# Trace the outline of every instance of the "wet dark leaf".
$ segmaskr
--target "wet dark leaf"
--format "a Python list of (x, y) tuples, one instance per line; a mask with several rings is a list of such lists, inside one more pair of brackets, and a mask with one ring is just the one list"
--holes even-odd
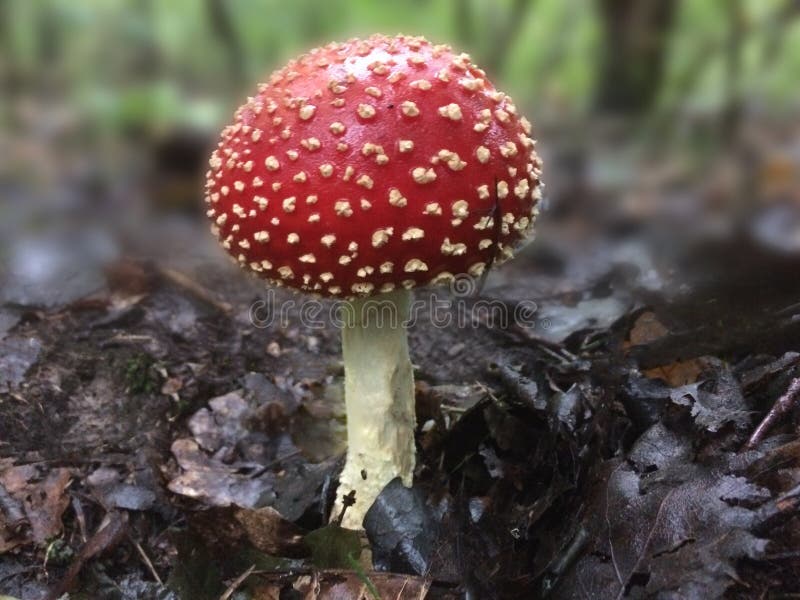
[(412, 573), (420, 575), (425, 574), (428, 570), (438, 531), (437, 522), (430, 509), (426, 506), (424, 493), (418, 488), (406, 488), (398, 478), (391, 481), (382, 491), (365, 516), (364, 526), (373, 551), (373, 563), (377, 569)]
[(623, 389), (621, 399), (627, 414), (636, 425), (640, 427), (650, 426), (658, 421), (662, 416), (664, 409), (670, 398), (671, 389), (662, 380), (647, 378), (632, 374), (627, 380)]
[(719, 464), (688, 463), (692, 456), (690, 439), (658, 424), (645, 433), (631, 452), (631, 458), (643, 471), (638, 471), (623, 461), (608, 461), (598, 474), (596, 493), (586, 511), (591, 540), (583, 555), (566, 575), (556, 593), (568, 596), (578, 593), (588, 593), (596, 598), (613, 598), (624, 593), (673, 594), (682, 598), (717, 598), (736, 582), (736, 570), (739, 559), (763, 557), (767, 542), (751, 533), (757, 515), (752, 507), (769, 498), (769, 492), (749, 482), (745, 477), (727, 473)]
[(285, 467), (284, 475), (274, 482), (274, 489), (276, 496), (273, 505), (284, 517), (291, 521), (297, 521), (311, 511), (316, 512), (319, 518), (323, 518), (323, 510), (326, 506), (327, 499), (322, 496), (326, 483), (330, 483), (340, 467), (341, 461), (336, 457), (319, 464), (306, 463), (297, 461)]
[(740, 377), (743, 389), (749, 391), (763, 384), (767, 380), (771, 379), (777, 374), (784, 372), (788, 372), (800, 362), (800, 353), (794, 352), (788, 352), (776, 360), (769, 360), (764, 364), (749, 368)]
[(632, 448), (628, 456), (629, 460), (633, 462), (639, 471), (646, 472), (653, 468), (661, 469), (676, 462), (680, 463), (691, 459), (694, 452), (690, 438), (676, 434), (661, 422), (657, 422), (640, 436)]
[(673, 403), (690, 407), (692, 417), (698, 425), (712, 432), (718, 432), (726, 423), (731, 423), (738, 427), (742, 427), (750, 423), (750, 414), (742, 393), (740, 386), (727, 366), (722, 365), (719, 361), (715, 361), (711, 376), (700, 383), (691, 384), (674, 389), (669, 395)]
[(494, 370), (506, 388), (507, 387), (511, 397), (510, 402), (518, 402), (525, 406), (535, 410), (542, 410), (547, 407), (546, 398), (539, 394), (538, 386), (536, 382), (524, 376), (515, 369), (506, 364), (502, 363), (495, 365)]
[[(331, 460), (318, 464), (308, 464), (285, 430), (287, 423), (265, 422), (263, 406), (255, 411), (238, 391), (211, 399), (208, 408), (201, 408), (190, 419), (188, 423), (195, 439), (179, 439), (172, 444), (172, 452), (183, 471), (169, 483), (169, 489), (176, 493), (200, 500), (214, 506), (226, 506), (232, 504), (248, 507), (273, 506), (290, 520), (297, 520), (313, 507), (322, 508), (321, 488), (336, 466)], [(277, 388), (254, 376), (249, 381), (260, 381), (261, 391)]]

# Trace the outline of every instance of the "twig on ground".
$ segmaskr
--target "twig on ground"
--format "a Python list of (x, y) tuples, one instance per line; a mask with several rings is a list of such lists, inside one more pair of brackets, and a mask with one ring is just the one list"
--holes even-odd
[(796, 514), (800, 506), (800, 484), (783, 494), (773, 501), (760, 508), (753, 530), (757, 535), (765, 535), (787, 521)]
[(766, 434), (797, 402), (800, 397), (800, 376), (792, 380), (787, 390), (775, 403), (765, 417), (757, 427), (743, 448), (745, 450), (749, 450), (754, 448), (762, 441)]
[(79, 533), (81, 540), (84, 544), (88, 541), (88, 536), (87, 531), (85, 514), (81, 502), (80, 497), (74, 494), (71, 494), (71, 505), (77, 521)]
[(130, 541), (131, 541), (145, 564), (151, 574), (159, 585), (163, 586), (165, 584), (163, 582), (151, 561), (138, 541), (134, 540), (130, 535), (129, 537)]
[(229, 600), (233, 594), (241, 585), (255, 570), (255, 565), (252, 565), (233, 581), (221, 596), (219, 600)]
[(209, 290), (192, 279), (183, 273), (167, 267), (159, 266), (158, 269), (159, 274), (174, 284), (186, 290), (200, 300), (210, 305), (225, 314), (229, 314), (232, 310), (232, 306), (228, 303), (217, 299)]

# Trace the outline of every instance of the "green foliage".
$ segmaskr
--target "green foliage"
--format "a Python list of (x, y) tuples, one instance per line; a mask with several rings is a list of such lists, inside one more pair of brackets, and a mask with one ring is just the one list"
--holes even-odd
[(353, 563), (357, 561), (361, 553), (361, 543), (358, 532), (343, 528), (335, 524), (330, 524), (306, 534), (304, 541), (311, 551), (311, 563), (316, 567), (322, 569), (348, 569), (353, 568)]
[(356, 559), (349, 555), (348, 556), (348, 562), (350, 567), (364, 584), (367, 588), (370, 594), (374, 600), (381, 600), (380, 594), (376, 586), (366, 573), (361, 565)]
[[(800, 71), (800, 21), (797, 16), (784, 18), (783, 14), (789, 3), (783, 0), (739, 0), (738, 4), (734, 0), (724, 1), (683, 1), (670, 46), (668, 72), (663, 91), (663, 104), (682, 103), (692, 108), (704, 110), (717, 110), (727, 101), (729, 92), (726, 68), (732, 52), (741, 52), (741, 64), (735, 76), (737, 91), (756, 102), (769, 104), (772, 108), (796, 109), (798, 100), (797, 75)], [(739, 19), (741, 31), (731, 40), (731, 19)]]
[[(421, 34), (470, 52), (514, 97), (517, 104), (538, 119), (551, 117), (573, 119), (591, 109), (602, 39), (597, 0), (395, 0), (386, 3), (372, 0), (295, 0), (289, 4), (276, 0), (173, 0), (169, 2), (113, 0), (6, 0), (0, 11), (0, 53), (26, 86), (56, 83), (70, 106), (86, 120), (86, 133), (127, 131), (132, 128), (158, 131), (170, 126), (186, 126), (213, 131), (253, 88), (253, 84), (290, 57), (318, 43), (376, 32)], [(681, 4), (669, 44), (666, 74), (658, 105), (714, 112), (723, 109), (733, 93), (774, 109), (790, 109), (798, 104), (797, 74), (800, 70), (800, 21), (797, 14), (785, 16), (788, 0), (673, 0)], [(735, 21), (741, 25), (735, 50), (731, 49), (731, 26)], [(732, 51), (741, 53), (734, 77), (729, 71)]]
[(67, 566), (74, 556), (74, 551), (66, 541), (62, 538), (56, 538), (49, 543), (46, 549), (45, 558), (45, 563), (55, 566)]
[(154, 362), (153, 358), (147, 354), (141, 353), (131, 358), (126, 362), (124, 370), (124, 381), (126, 389), (132, 394), (151, 393), (155, 392), (158, 388), (158, 382), (156, 377), (152, 370)]

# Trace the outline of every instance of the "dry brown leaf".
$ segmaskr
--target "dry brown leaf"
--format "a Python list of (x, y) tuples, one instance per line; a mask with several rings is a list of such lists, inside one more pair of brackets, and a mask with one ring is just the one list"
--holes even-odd
[(679, 387), (697, 382), (699, 375), (705, 368), (705, 363), (702, 357), (685, 361), (678, 360), (670, 364), (643, 371), (647, 377), (655, 379), (663, 379), (670, 387)]
[[(662, 380), (672, 387), (678, 387), (696, 382), (700, 374), (706, 366), (704, 361), (701, 357), (688, 360), (677, 360), (669, 364), (645, 370), (644, 374), (649, 378)], [(651, 343), (669, 334), (668, 328), (661, 323), (653, 312), (648, 311), (641, 314), (635, 322), (630, 332), (628, 341), (625, 345), (626, 349), (633, 346)]]
[(64, 468), (56, 469), (46, 474), (42, 480), (38, 467), (31, 465), (9, 467), (0, 473), (0, 485), (4, 488), (8, 495), (21, 509), (29, 528), (22, 537), (13, 534), (20, 533), (19, 518), (14, 518), (15, 523), (2, 523), (4, 517), (0, 516), (0, 550), (4, 548), (9, 549), (19, 545), (31, 542), (41, 544), (60, 533), (62, 529), (62, 516), (69, 503), (69, 498), (65, 492), (71, 478), (70, 470)]
[(306, 532), (291, 522), (284, 519), (278, 511), (270, 507), (263, 507), (256, 509), (239, 508), (234, 513), (235, 518), (241, 525), (251, 545), (261, 551), (268, 554), (285, 556), (306, 555), (303, 545), (303, 537)]
[(236, 506), (214, 507), (191, 514), (189, 521), (192, 529), (200, 535), (209, 547), (225, 547), (250, 546), (264, 553), (276, 556), (291, 557), (303, 557), (308, 555), (308, 550), (302, 541), (306, 531), (286, 519), (274, 508), (266, 507), (255, 509)]
[(643, 313), (638, 317), (630, 331), (629, 336), (629, 345), (640, 345), (652, 342), (667, 335), (669, 331), (657, 318), (653, 312), (648, 311)]

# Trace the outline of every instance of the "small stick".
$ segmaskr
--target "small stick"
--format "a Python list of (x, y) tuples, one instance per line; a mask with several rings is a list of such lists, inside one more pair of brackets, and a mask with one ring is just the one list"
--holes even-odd
[(743, 449), (748, 450), (755, 448), (762, 440), (770, 429), (793, 407), (800, 397), (800, 376), (792, 380), (787, 390), (775, 403), (748, 440)]
[(249, 576), (253, 573), (255, 569), (255, 565), (251, 565), (248, 569), (235, 579), (221, 596), (219, 600), (229, 600), (233, 594)]
[(218, 299), (206, 288), (195, 281), (185, 274), (176, 270), (166, 267), (158, 267), (158, 270), (161, 275), (174, 284), (184, 289), (202, 301), (210, 305), (225, 314), (229, 314), (232, 310), (232, 306), (228, 303)]
[(129, 536), (134, 545), (141, 557), (143, 561), (152, 575), (159, 585), (163, 586), (164, 584), (151, 561), (138, 541), (134, 540)]
[(71, 503), (78, 523), (81, 539), (84, 544), (89, 540), (87, 535), (85, 514), (80, 499), (77, 495), (71, 494)]

